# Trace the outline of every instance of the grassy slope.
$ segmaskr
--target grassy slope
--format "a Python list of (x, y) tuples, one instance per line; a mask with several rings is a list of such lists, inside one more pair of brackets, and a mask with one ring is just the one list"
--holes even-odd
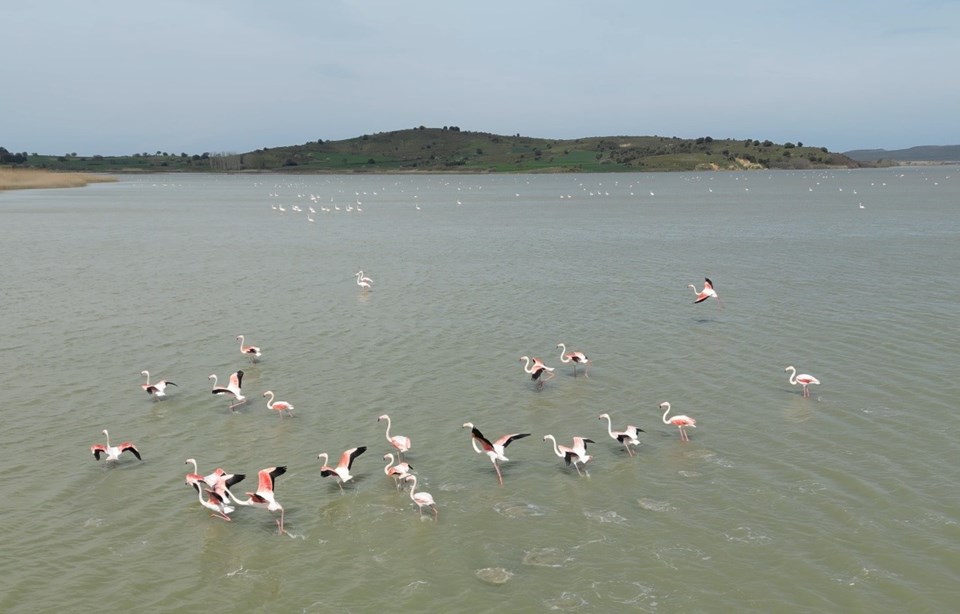
[(474, 172), (554, 172), (665, 171), (708, 169), (737, 170), (757, 164), (765, 168), (822, 168), (834, 166), (854, 167), (860, 164), (842, 155), (813, 147), (796, 147), (750, 140), (679, 139), (670, 137), (644, 136), (595, 137), (570, 140), (545, 139), (436, 128), (420, 128), (372, 134), (340, 141), (310, 142), (300, 145), (261, 149), (241, 154), (208, 156), (152, 155), (112, 157), (30, 156), (29, 165), (53, 169), (113, 172), (140, 171), (218, 171), (362, 172), (445, 171)]

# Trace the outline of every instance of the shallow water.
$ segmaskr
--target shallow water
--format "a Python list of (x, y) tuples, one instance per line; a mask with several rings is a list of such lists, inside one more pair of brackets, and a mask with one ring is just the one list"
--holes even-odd
[[(7, 472), (0, 605), (5, 612), (95, 609), (301, 611), (611, 611), (946, 611), (958, 598), (960, 497), (952, 464), (960, 455), (955, 430), (958, 307), (950, 287), (960, 263), (960, 168), (934, 167), (833, 172), (601, 175), (257, 176), (149, 175), (78, 189), (0, 193), (4, 290), (0, 295), (0, 401)], [(229, 523), (209, 516), (183, 481), (187, 457), (248, 476), (235, 491), (254, 490), (259, 468), (287, 465), (276, 486), (288, 533), (279, 537), (270, 512), (241, 507)], [(424, 514), (383, 475), (384, 413), (414, 442), (407, 460), (439, 505), (439, 521)], [(472, 452), (466, 420), (492, 438), (511, 432), (533, 433), (509, 446), (502, 488), (488, 459)], [(567, 445), (574, 434), (592, 438), (587, 478), (566, 467), (542, 438), (548, 432)], [(343, 491), (319, 473), (318, 452), (338, 453), (366, 444)], [(235, 413), (209, 392), (211, 372), (223, 379), (242, 368), (247, 402)], [(113, 443), (132, 439), (144, 457), (108, 464), (89, 455), (106, 427)], [(645, 430), (635, 458), (607, 435), (602, 413)], [(663, 400), (698, 420), (687, 444), (659, 416)], [(539, 356), (557, 372), (539, 392), (523, 372), (520, 355)], [(179, 384), (157, 403), (140, 390), (142, 369)], [(592, 358), (589, 379), (558, 362), (560, 341)], [(821, 378), (808, 399), (788, 383), (787, 364)], [(294, 419), (271, 414), (261, 395), (268, 388), (296, 406)], [(691, 302), (707, 275), (724, 301)], [(257, 364), (239, 354), (238, 333), (264, 350)], [(360, 268), (375, 281), (365, 293), (352, 277)]]

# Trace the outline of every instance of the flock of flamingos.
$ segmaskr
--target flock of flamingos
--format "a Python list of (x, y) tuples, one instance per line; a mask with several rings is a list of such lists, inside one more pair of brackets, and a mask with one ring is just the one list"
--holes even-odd
[[(184, 462), (193, 466), (193, 471), (185, 475), (185, 483), (195, 489), (200, 504), (211, 511), (211, 516), (230, 521), (236, 505), (260, 508), (281, 514), (276, 521), (279, 535), (284, 533), (284, 509), (275, 496), (276, 480), (287, 471), (285, 466), (270, 467), (259, 470), (256, 492), (245, 492), (246, 498), (237, 498), (230, 488), (246, 478), (244, 474), (231, 474), (219, 467), (207, 475), (200, 474), (196, 460), (191, 458)], [(389, 452), (383, 455), (385, 475), (393, 479), (398, 490), (409, 484), (409, 496), (422, 516), (424, 506), (431, 509), (434, 519), (438, 518), (437, 504), (430, 493), (417, 490), (417, 477), (408, 463), (403, 460), (403, 454), (411, 449), (411, 438), (401, 435), (391, 435), (391, 418), (385, 413), (377, 421), (386, 423), (385, 438), (396, 454)], [(513, 441), (530, 436), (530, 433), (510, 433), (491, 441), (473, 423), (467, 422), (461, 426), (470, 429), (472, 447), (477, 454), (486, 454), (495, 469), (499, 484), (503, 484), (499, 463), (509, 461), (504, 452)], [(570, 446), (558, 444), (553, 435), (547, 434), (542, 439), (551, 441), (554, 453), (583, 476), (582, 468), (593, 457), (587, 453), (587, 444), (596, 442), (581, 436), (574, 436)], [(349, 473), (354, 460), (368, 450), (365, 445), (343, 451), (335, 466), (330, 466), (328, 453), (319, 454), (321, 477), (335, 477), (340, 488), (354, 477)], [(213, 382), (212, 394), (230, 398), (230, 412), (248, 400), (242, 393), (243, 370), (239, 370), (230, 375), (227, 386), (219, 386), (216, 374), (208, 376)], [(118, 461), (123, 452), (129, 452), (141, 461), (141, 453), (133, 442), (125, 441), (116, 446), (110, 445), (109, 432), (105, 429), (106, 444), (93, 444), (90, 449), (96, 460)], [(604, 412), (597, 419), (606, 420), (608, 435), (624, 446), (629, 455), (634, 456), (630, 447), (640, 445), (638, 434), (644, 430), (630, 424), (622, 430), (614, 430), (611, 417)], [(530, 376), (537, 390), (541, 390), (545, 382), (555, 377), (555, 367), (549, 367), (541, 359), (522, 356), (524, 372)], [(671, 411), (670, 402), (662, 402), (659, 408), (663, 410), (662, 423), (678, 427), (681, 441), (690, 441), (686, 428), (696, 428), (696, 419), (686, 415), (674, 415), (668, 418)], [(588, 379), (591, 360), (581, 351), (568, 351), (564, 343), (558, 343), (561, 363), (573, 365), (574, 377), (583, 365), (583, 376)], [(156, 400), (164, 399), (167, 387), (178, 385), (168, 380), (150, 381), (150, 373), (145, 370), (140, 373), (147, 378), (141, 388)], [(802, 386), (803, 397), (810, 397), (809, 386), (821, 384), (818, 379), (808, 374), (798, 374), (792, 365), (784, 369), (790, 373), (789, 384)], [(292, 415), (294, 405), (277, 399), (271, 389), (261, 395), (267, 398), (267, 408), (281, 415)], [(705, 278), (703, 290), (698, 291), (691, 283), (697, 304), (714, 297), (722, 310), (722, 303), (709, 278)], [(243, 335), (239, 335), (240, 352), (255, 362), (262, 356), (261, 347), (246, 344)], [(372, 289), (373, 281), (360, 270), (355, 275), (357, 284), (364, 293)]]

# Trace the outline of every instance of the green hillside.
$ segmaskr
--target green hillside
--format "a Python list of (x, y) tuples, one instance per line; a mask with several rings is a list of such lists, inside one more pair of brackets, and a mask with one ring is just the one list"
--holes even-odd
[(463, 131), (457, 127), (419, 128), (377, 133), (339, 141), (316, 140), (299, 145), (260, 149), (244, 153), (199, 154), (143, 153), (128, 156), (26, 155), (26, 165), (59, 170), (79, 170), (96, 172), (183, 171), (381, 172), (574, 172), (736, 170), (756, 168), (798, 169), (861, 166), (857, 161), (823, 148), (805, 146), (801, 143), (774, 143), (770, 141), (717, 139), (708, 136), (695, 139), (653, 136), (632, 136), (597, 137), (563, 140)]

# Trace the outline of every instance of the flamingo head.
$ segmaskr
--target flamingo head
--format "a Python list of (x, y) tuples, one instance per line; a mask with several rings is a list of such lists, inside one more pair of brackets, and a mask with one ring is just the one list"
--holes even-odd
[(273, 391), (269, 390), (267, 391), (265, 391), (262, 396), (267, 397), (265, 396), (272, 395), (273, 395)]
[(605, 413), (602, 414), (598, 416), (598, 419), (609, 419), (609, 414)]
[(391, 462), (393, 461), (393, 457), (392, 453), (387, 453), (382, 456), (383, 460), (390, 460)]
[(465, 422), (464, 424), (463, 422), (462, 428), (468, 428), (472, 429), (474, 428), (474, 424), (470, 422)]
[(149, 371), (145, 370), (143, 370), (142, 372), (141, 370), (141, 375), (145, 376), (149, 376)]
[(388, 415), (384, 414), (384, 415), (379, 416), (377, 420), (379, 421), (377, 422), (382, 421), (388, 419)]
[(662, 409), (666, 409), (670, 408), (670, 403), (668, 402), (663, 402), (659, 404), (659, 408)]

